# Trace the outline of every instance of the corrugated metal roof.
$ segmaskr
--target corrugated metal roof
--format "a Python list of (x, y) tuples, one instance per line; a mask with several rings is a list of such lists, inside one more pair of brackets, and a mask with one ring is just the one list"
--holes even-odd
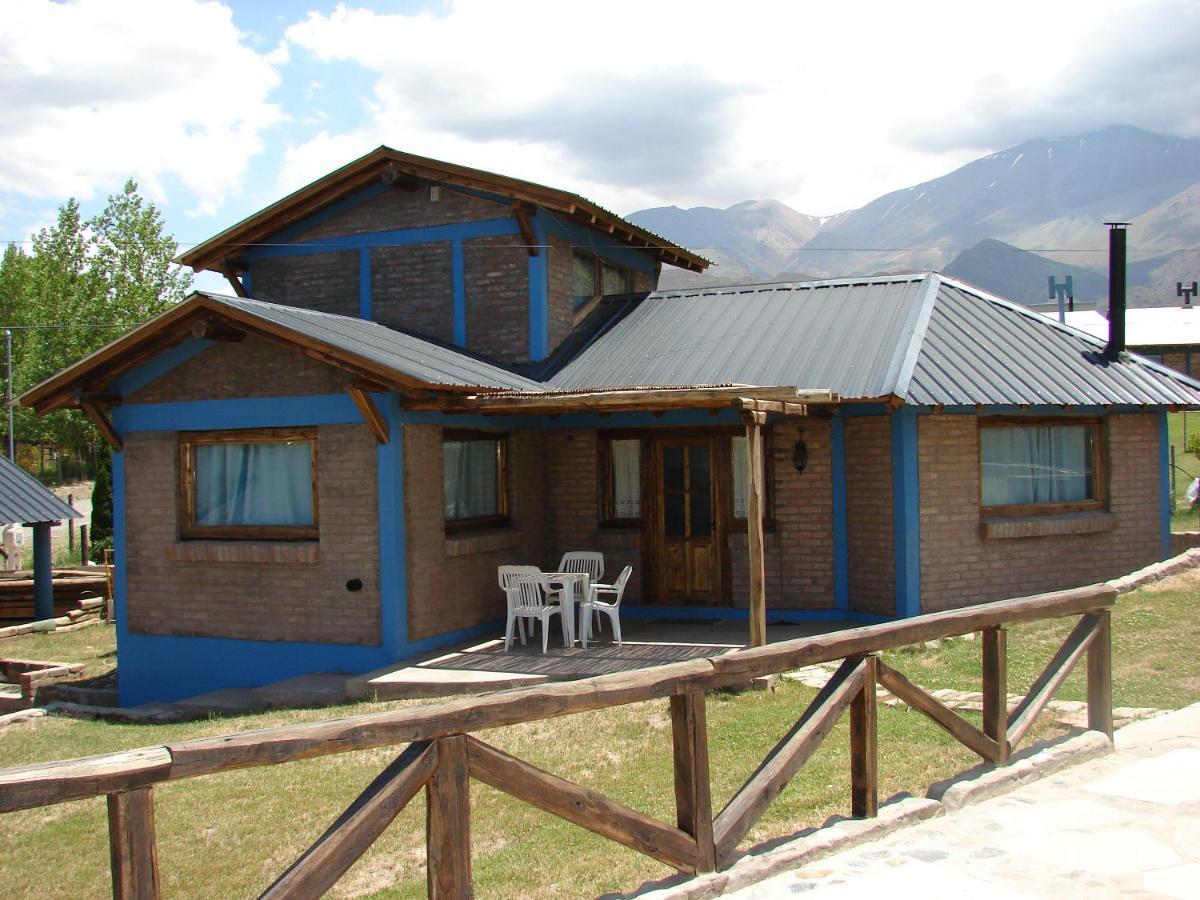
[(219, 304), (243, 311), (307, 337), (333, 346), (348, 354), (360, 357), (426, 384), (519, 390), (539, 390), (542, 384), (466, 354), (367, 320), (207, 292), (197, 292)]
[(1022, 404), (1085, 405), (1128, 404), (1200, 404), (1200, 383), (1133, 355), (1111, 364), (1101, 358), (1104, 342), (938, 273), (818, 282), (738, 286), (656, 293), (550, 380), (557, 389), (615, 386), (740, 383), (832, 390), (846, 400), (897, 396), (909, 403), (928, 405)]
[(851, 397), (887, 396), (898, 375), (925, 296), (925, 277), (917, 275), (892, 278), (852, 279), (821, 282), (748, 285), (655, 293), (549, 381), (554, 388), (736, 383), (830, 389)]
[(0, 456), (0, 524), (19, 524), (49, 522), (82, 517), (74, 509), (51, 492), (35, 478), (4, 456)]

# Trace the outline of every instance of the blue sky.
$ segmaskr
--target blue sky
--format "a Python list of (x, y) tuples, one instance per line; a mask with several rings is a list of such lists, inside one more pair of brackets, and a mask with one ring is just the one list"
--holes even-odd
[(208, 0), (6, 0), (0, 37), (0, 239), (25, 240), (73, 195), (90, 214), (131, 175), (163, 210), (169, 229), (181, 244), (196, 243), (380, 144), (571, 189), (621, 213), (657, 205), (724, 206), (747, 199), (776, 198), (807, 214), (827, 215), (856, 207), (887, 191), (927, 180), (979, 156), (1033, 137), (1068, 136), (1119, 122), (1179, 135), (1200, 136), (1200, 58), (1191, 42), (1200, 31), (1200, 4), (1179, 0), (975, 3), (846, 1), (840, 4), (617, 0), (595, 5), (552, 0), (456, 0), (452, 2), (224, 2)]

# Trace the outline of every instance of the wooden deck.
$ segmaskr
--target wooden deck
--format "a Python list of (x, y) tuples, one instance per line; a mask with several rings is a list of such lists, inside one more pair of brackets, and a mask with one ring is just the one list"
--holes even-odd
[[(622, 624), (625, 639), (621, 647), (614, 644), (607, 629), (584, 650), (579, 646), (564, 648), (561, 633), (553, 624), (547, 653), (542, 654), (540, 634), (522, 646), (518, 641), (505, 653), (502, 638), (466, 644), (438, 654), (402, 661), (351, 680), (346, 687), (349, 697), (388, 699), (445, 696), (460, 693), (474, 693), (555, 681), (564, 681), (628, 671), (676, 662), (722, 655), (745, 647), (748, 639), (748, 623), (727, 621), (687, 623), (631, 620)], [(803, 625), (770, 625), (767, 638), (773, 643), (852, 627), (849, 623), (826, 622)]]

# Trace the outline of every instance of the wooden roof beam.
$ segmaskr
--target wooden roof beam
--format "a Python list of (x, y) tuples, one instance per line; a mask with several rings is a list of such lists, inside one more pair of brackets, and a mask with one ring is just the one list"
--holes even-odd
[(94, 423), (106, 442), (113, 451), (120, 452), (123, 447), (121, 438), (108, 419), (98, 407), (91, 403), (85, 402), (80, 405), (85, 415)]
[(530, 222), (526, 205), (516, 201), (512, 205), (512, 210), (529, 257), (536, 257), (540, 251), (536, 235)]

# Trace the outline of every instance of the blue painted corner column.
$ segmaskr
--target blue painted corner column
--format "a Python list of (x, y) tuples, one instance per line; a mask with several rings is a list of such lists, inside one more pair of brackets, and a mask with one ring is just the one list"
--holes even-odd
[(920, 541), (918, 451), (918, 421), (916, 411), (902, 405), (891, 417), (894, 552), (896, 617), (910, 617), (920, 614)]
[(832, 522), (834, 549), (834, 608), (844, 612), (849, 610), (847, 489), (846, 473), (845, 419), (839, 414), (835, 414), (831, 421), (831, 457), (833, 516)]
[(51, 522), (33, 523), (33, 564), (34, 586), (34, 620), (50, 619), (54, 617), (53, 600), (51, 530)]
[(1170, 489), (1170, 461), (1168, 415), (1163, 409), (1159, 414), (1159, 430), (1160, 440), (1159, 455), (1161, 544), (1161, 558), (1165, 560), (1172, 555), (1171, 523), (1172, 513), (1172, 499)]
[(388, 659), (395, 659), (408, 641), (407, 628), (407, 583), (405, 546), (403, 430), (398, 395), (391, 393), (375, 397), (388, 424), (389, 440), (377, 449), (377, 481), (379, 512), (379, 528), (381, 627), (383, 649)]
[(545, 226), (545, 217), (540, 212), (533, 217), (532, 222), (539, 246), (537, 254), (528, 257), (529, 303), (529, 357), (532, 362), (539, 362), (547, 357), (549, 350), (549, 341), (548, 328), (549, 323), (548, 258), (549, 249)]

